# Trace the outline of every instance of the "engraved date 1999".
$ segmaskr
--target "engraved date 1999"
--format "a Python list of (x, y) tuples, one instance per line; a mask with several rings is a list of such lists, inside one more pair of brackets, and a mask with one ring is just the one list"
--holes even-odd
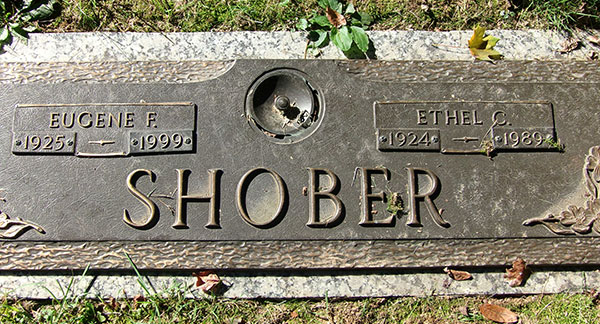
[(158, 132), (130, 132), (130, 151), (136, 153), (158, 152), (181, 151), (190, 151), (193, 146), (193, 132), (190, 130), (166, 130)]

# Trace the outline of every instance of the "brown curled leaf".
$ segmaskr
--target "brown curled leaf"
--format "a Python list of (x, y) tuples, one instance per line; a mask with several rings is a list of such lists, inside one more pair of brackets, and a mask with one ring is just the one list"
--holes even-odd
[(135, 309), (137, 308), (139, 303), (146, 301), (146, 298), (142, 295), (135, 295), (133, 299), (133, 308)]
[(203, 292), (208, 293), (210, 292), (215, 293), (218, 288), (221, 282), (221, 280), (218, 275), (212, 272), (208, 271), (203, 271), (198, 273), (191, 273), (197, 278), (196, 287), (199, 287)]
[(524, 260), (518, 257), (514, 262), (513, 260), (512, 268), (506, 269), (506, 273), (503, 277), (509, 280), (509, 285), (512, 287), (521, 286), (530, 274), (530, 270), (528, 269)]
[(483, 304), (479, 309), (482, 316), (489, 320), (499, 323), (516, 323), (518, 320), (518, 315), (508, 309), (501, 306), (490, 304)]
[(450, 268), (446, 267), (442, 270), (448, 274), (448, 276), (454, 280), (459, 281), (469, 280), (472, 279), (472, 275), (469, 272), (456, 270), (448, 269)]
[(572, 37), (568, 37), (561, 45), (561, 49), (558, 51), (563, 54), (569, 53), (579, 48), (581, 44), (581, 42), (577, 39)]
[(594, 36), (589, 36), (587, 39), (589, 42), (595, 45), (600, 46), (600, 37), (593, 35)]
[(346, 20), (343, 15), (334, 10), (329, 7), (328, 7), (326, 11), (326, 16), (330, 23), (337, 28), (338, 28), (347, 24)]

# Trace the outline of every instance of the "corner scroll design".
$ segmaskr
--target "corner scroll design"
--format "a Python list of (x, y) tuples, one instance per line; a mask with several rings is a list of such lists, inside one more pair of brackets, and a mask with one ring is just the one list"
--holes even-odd
[(17, 216), (15, 219), (11, 219), (5, 212), (0, 211), (0, 230), (4, 230), (0, 232), (0, 239), (13, 239), (17, 238), (28, 230), (33, 229), (37, 231), (42, 234), (45, 234), (45, 230), (40, 226), (34, 223), (23, 220)]
[(522, 224), (526, 226), (531, 226), (540, 224), (543, 225), (553, 233), (563, 235), (588, 234), (593, 230), (595, 233), (600, 234), (600, 146), (595, 146), (590, 148), (589, 152), (585, 159), (585, 163), (583, 168), (583, 172), (587, 193), (584, 195), (588, 198), (583, 208), (573, 205), (569, 205), (566, 210), (561, 212), (558, 216), (552, 214), (542, 217), (527, 219)]

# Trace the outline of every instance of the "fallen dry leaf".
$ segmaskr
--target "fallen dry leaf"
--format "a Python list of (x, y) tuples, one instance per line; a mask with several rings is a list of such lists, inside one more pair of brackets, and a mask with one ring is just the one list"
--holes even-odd
[(474, 30), (474, 32), (471, 38), (468, 42), (468, 46), (471, 54), (477, 59), (486, 61), (493, 62), (492, 60), (498, 60), (502, 58), (502, 55), (497, 51), (493, 49), (493, 48), (500, 39), (490, 35), (485, 35), (485, 28), (477, 26)]
[(330, 23), (337, 28), (338, 28), (347, 24), (346, 20), (343, 15), (334, 10), (329, 7), (328, 7), (326, 11), (326, 16)]
[(295, 310), (291, 312), (290, 317), (291, 318), (293, 319), (298, 317), (298, 312)]
[(118, 305), (116, 300), (113, 296), (109, 297), (108, 301), (104, 302), (107, 304), (113, 309), (116, 309)]
[(521, 286), (530, 274), (530, 270), (528, 269), (524, 260), (518, 257), (514, 262), (513, 260), (512, 268), (506, 269), (506, 273), (503, 277), (509, 280), (509, 285), (512, 287)]
[(489, 320), (499, 323), (516, 323), (518, 320), (518, 315), (508, 309), (501, 306), (490, 304), (483, 304), (479, 309), (482, 316)]
[(600, 37), (593, 35), (595, 36), (589, 36), (587, 39), (589, 42), (595, 45), (596, 45), (600, 46)]
[(449, 276), (449, 277), (457, 281), (461, 281), (468, 280), (472, 279), (472, 275), (469, 272), (456, 270), (448, 269), (450, 268), (446, 267), (443, 269)]
[(218, 275), (209, 271), (204, 271), (197, 273), (193, 273), (191, 274), (197, 277), (196, 287), (199, 287), (202, 291), (206, 293), (210, 292), (215, 293), (218, 288), (221, 282), (221, 280)]
[(459, 309), (458, 309), (461, 314), (468, 317), (469, 316), (470, 316), (469, 310), (467, 306), (460, 306)]
[(594, 303), (598, 303), (597, 302), (600, 298), (600, 290), (592, 289), (588, 292), (588, 293)]
[(135, 310), (138, 306), (138, 303), (141, 302), (145, 301), (147, 299), (144, 296), (140, 295), (136, 295), (133, 299), (133, 307)]
[(571, 52), (575, 50), (580, 47), (580, 42), (579, 40), (572, 37), (568, 37), (561, 45), (563, 47), (558, 51), (563, 54)]

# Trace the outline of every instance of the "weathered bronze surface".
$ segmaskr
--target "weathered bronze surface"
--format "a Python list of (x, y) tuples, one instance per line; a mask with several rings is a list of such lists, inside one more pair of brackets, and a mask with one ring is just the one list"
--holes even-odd
[(128, 267), (124, 251), (146, 260), (137, 266), (144, 268), (197, 268), (199, 259), (208, 268), (273, 268), (428, 267), (451, 264), (476, 266), (504, 264), (519, 254), (533, 264), (600, 264), (600, 255), (594, 251), (600, 232), (600, 156), (598, 71), (598, 64), (527, 62), (503, 62), (493, 65), (476, 62), (269, 61), (240, 60), (235, 62), (135, 63), (129, 75), (124, 63), (3, 64), (0, 73), (0, 207), (1, 269), (75, 269), (89, 263), (96, 268), (115, 269)]

